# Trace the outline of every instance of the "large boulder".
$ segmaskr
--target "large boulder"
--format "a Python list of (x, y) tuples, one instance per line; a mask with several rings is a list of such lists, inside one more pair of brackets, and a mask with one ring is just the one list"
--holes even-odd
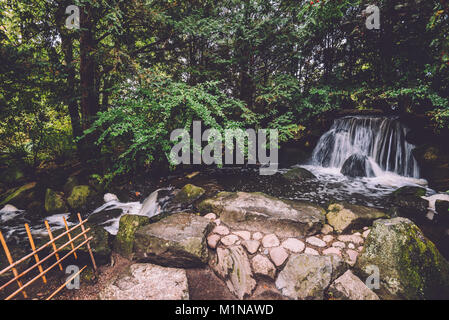
[(400, 188), (395, 191), (390, 195), (390, 199), (392, 206), (392, 210), (397, 214), (401, 216), (412, 218), (423, 219), (427, 214), (429, 205), (429, 201), (422, 198), (426, 193), (426, 189), (424, 188), (412, 186), (405, 186)]
[(379, 297), (370, 289), (356, 276), (348, 269), (344, 274), (334, 281), (328, 290), (328, 295), (331, 299), (338, 300), (379, 300)]
[(284, 178), (291, 181), (303, 181), (311, 179), (315, 179), (316, 177), (314, 174), (307, 170), (303, 168), (297, 167), (298, 168), (293, 168), (289, 170), (285, 173), (283, 175)]
[[(188, 208), (205, 194), (206, 191), (202, 188), (191, 184), (186, 184), (181, 190), (175, 191), (175, 195), (172, 200), (167, 203), (164, 207), (164, 211), (168, 212), (172, 212), (183, 211)], [(158, 204), (156, 201), (155, 203), (156, 207)], [(141, 208), (145, 208), (144, 204)]]
[(224, 248), (218, 247), (216, 255), (210, 262), (211, 268), (225, 281), (228, 288), (232, 293), (240, 299), (250, 295), (256, 286), (256, 282), (253, 277), (249, 260), (247, 254), (241, 245)]
[(277, 288), (286, 296), (292, 299), (301, 300), (323, 300), (326, 290), (332, 282), (347, 270), (347, 266), (338, 256), (334, 255), (325, 256), (302, 254), (292, 254), (289, 259), (285, 267), (279, 274), (275, 283)]
[(189, 295), (188, 285), (186, 271), (182, 269), (168, 268), (150, 264), (133, 264), (127, 270), (116, 277), (103, 288), (99, 294), (100, 300), (189, 300)]
[(231, 226), (250, 231), (258, 231), (263, 230), (267, 233), (276, 233), (286, 237), (292, 237), (312, 235), (320, 231), (324, 223), (325, 213), (324, 209), (314, 204), (295, 201), (283, 200), (272, 197), (262, 193), (228, 192), (222, 192), (213, 198), (202, 201), (198, 207), (202, 213), (213, 212), (220, 216), (221, 221)]
[(326, 216), (328, 224), (332, 226), (337, 233), (341, 233), (345, 231), (350, 231), (350, 229), (354, 229), (366, 226), (371, 225), (372, 221), (381, 218), (388, 218), (387, 214), (374, 208), (367, 207), (363, 206), (346, 203), (337, 203), (335, 204), (331, 204), (328, 208), (328, 212)]
[(119, 225), (119, 229), (116, 237), (114, 241), (114, 251), (127, 258), (131, 259), (133, 252), (133, 246), (135, 237), (135, 233), (138, 228), (145, 225), (149, 224), (150, 218), (144, 216), (134, 215), (123, 215), (120, 219)]
[(380, 280), (380, 290), (375, 292), (382, 298), (389, 299), (449, 299), (449, 264), (440, 253), (432, 242), (428, 240), (413, 222), (406, 218), (399, 217), (392, 219), (375, 221), (367, 239), (364, 248), (359, 256), (355, 268), (356, 272), (363, 280), (372, 274), (372, 266), (376, 266), (379, 270)]
[(143, 262), (150, 262), (165, 266), (176, 267), (184, 267), (184, 268), (201, 266), (207, 263), (208, 259), (208, 251), (206, 241), (206, 236), (212, 229), (214, 225), (211, 221), (203, 217), (188, 213), (178, 213), (169, 216), (157, 222), (139, 228), (135, 233), (134, 248), (135, 258)]
[(187, 184), (179, 191), (173, 199), (173, 202), (186, 205), (191, 204), (195, 201), (199, 199), (205, 192), (206, 191), (202, 188), (191, 184)]
[(79, 209), (83, 207), (87, 204), (89, 199), (95, 195), (95, 194), (94, 190), (90, 187), (91, 186), (85, 185), (74, 186), (71, 192), (69, 198), (68, 196), (67, 201), (71, 208), (75, 209)]
[(53, 214), (66, 213), (68, 210), (64, 200), (61, 194), (58, 193), (51, 189), (47, 189), (46, 191), (45, 198), (45, 211), (49, 214)]
[(370, 177), (374, 176), (374, 172), (367, 156), (358, 154), (353, 154), (345, 161), (342, 167), (341, 172), (343, 175), (354, 178), (359, 177)]

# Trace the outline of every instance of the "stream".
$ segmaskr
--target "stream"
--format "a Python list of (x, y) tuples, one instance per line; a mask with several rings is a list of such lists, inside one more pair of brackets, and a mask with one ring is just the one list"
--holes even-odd
[[(95, 223), (102, 226), (113, 235), (117, 233), (120, 217), (124, 214), (136, 214), (152, 217), (163, 212), (194, 211), (192, 207), (179, 208), (171, 206), (171, 200), (176, 192), (185, 184), (190, 183), (204, 188), (208, 197), (220, 191), (262, 192), (279, 198), (311, 202), (326, 207), (332, 202), (341, 201), (383, 209), (388, 212), (390, 206), (389, 195), (401, 186), (418, 186), (426, 188), (426, 195), (432, 204), (438, 198), (449, 200), (449, 194), (438, 194), (427, 186), (427, 181), (420, 178), (419, 168), (412, 154), (413, 146), (405, 140), (408, 129), (395, 118), (358, 116), (337, 119), (329, 130), (320, 139), (309, 161), (292, 166), (305, 168), (315, 175), (314, 179), (287, 181), (282, 175), (291, 168), (281, 168), (277, 174), (270, 176), (259, 175), (259, 169), (252, 167), (205, 168), (193, 177), (187, 177), (185, 173), (169, 177), (162, 183), (155, 185), (144, 201), (122, 202), (113, 195), (104, 196), (107, 202), (84, 216), (95, 216)], [(31, 223), (32, 234), (40, 236), (47, 234), (42, 221), (30, 222), (26, 220), (24, 211), (8, 212), (0, 212), (0, 228), (7, 238), (18, 242), (25, 237), (24, 222)], [(449, 249), (447, 245), (448, 230), (433, 223), (434, 208), (429, 208), (428, 219), (419, 225), (430, 239), (437, 243), (445, 256), (449, 257)], [(69, 213), (51, 216), (46, 218), (54, 229), (63, 227), (62, 216), (69, 218)]]

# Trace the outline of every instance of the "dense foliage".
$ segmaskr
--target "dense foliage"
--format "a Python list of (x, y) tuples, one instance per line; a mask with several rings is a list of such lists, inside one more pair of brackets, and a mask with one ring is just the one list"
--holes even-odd
[[(373, 1), (349, 0), (305, 1), (283, 0), (266, 1), (262, 0), (185, 1), (157, 0), (78, 0), (73, 2), (81, 8), (81, 30), (70, 30), (65, 27), (65, 9), (73, 1), (61, 0), (12, 0), (0, 2), (0, 122), (0, 144), (2, 152), (25, 159), (36, 166), (42, 160), (73, 156), (74, 149), (84, 161), (93, 157), (109, 159), (114, 172), (119, 173), (166, 160), (170, 130), (177, 128), (186, 128), (195, 120), (201, 120), (209, 126), (221, 129), (228, 127), (251, 127), (278, 128), (283, 141), (297, 138), (321, 114), (341, 108), (390, 108), (404, 112), (420, 113), (432, 119), (436, 130), (449, 128), (449, 6), (444, 0), (379, 0)], [(369, 3), (380, 7), (381, 29), (368, 30), (365, 25), (366, 15), (364, 11)]]

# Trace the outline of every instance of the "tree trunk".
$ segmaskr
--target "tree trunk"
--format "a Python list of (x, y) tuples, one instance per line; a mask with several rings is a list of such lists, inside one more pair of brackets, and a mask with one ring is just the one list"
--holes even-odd
[(81, 28), (82, 28), (80, 40), (80, 69), (81, 91), (81, 102), (82, 126), (84, 130), (89, 128), (92, 123), (93, 117), (98, 113), (98, 90), (95, 83), (97, 67), (95, 59), (95, 41), (93, 31), (95, 27), (95, 23), (93, 21), (93, 7), (87, 6), (84, 11), (81, 12)]
[[(94, 38), (95, 23), (94, 20), (94, 8), (88, 4), (81, 12), (80, 20), (81, 24), (80, 49), (80, 78), (81, 100), (81, 117), (83, 130), (89, 129), (93, 122), (95, 115), (99, 112), (98, 90), (96, 81), (97, 69), (97, 65), (95, 59), (96, 42)], [(97, 153), (97, 149), (94, 143), (96, 138), (91, 134), (84, 139), (83, 144), (82, 160), (87, 160)]]
[(61, 38), (65, 64), (66, 65), (67, 79), (65, 99), (68, 106), (69, 113), (71, 121), (73, 136), (74, 138), (78, 138), (82, 135), (82, 131), (80, 118), (78, 105), (76, 95), (76, 86), (75, 88), (76, 81), (75, 76), (76, 72), (73, 63), (73, 39), (67, 35), (61, 34)]

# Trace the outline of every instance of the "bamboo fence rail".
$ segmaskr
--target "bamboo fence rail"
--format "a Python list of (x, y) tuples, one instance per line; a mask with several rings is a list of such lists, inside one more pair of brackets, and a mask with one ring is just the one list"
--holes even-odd
[[(5, 283), (0, 285), (0, 293), (15, 282), (18, 288), (4, 299), (9, 300), (21, 293), (26, 300), (28, 296), (25, 289), (39, 279), (42, 279), (43, 283), (47, 284), (48, 280), (46, 274), (57, 266), (63, 271), (62, 262), (73, 254), (74, 259), (79, 259), (76, 251), (85, 245), (86, 246), (95, 272), (97, 271), (94, 255), (90, 246), (90, 241), (94, 238), (88, 236), (88, 232), (92, 229), (84, 227), (87, 220), (82, 220), (81, 216), (78, 212), (78, 217), (79, 223), (73, 227), (69, 228), (66, 220), (63, 216), (65, 231), (58, 236), (54, 237), (48, 221), (44, 222), (50, 240), (38, 248), (36, 248), (29, 225), (25, 223), (25, 228), (32, 252), (15, 261), (14, 261), (5, 239), (0, 230), (0, 241), (8, 261), (9, 266), (0, 271), (0, 276), (12, 270), (13, 276)], [(58, 293), (87, 267), (86, 265), (73, 275), (69, 277), (65, 283), (48, 296), (47, 300), (51, 299)], [(34, 258), (35, 263), (23, 271), (19, 273), (18, 266), (31, 258)], [(38, 274), (24, 283), (22, 281), (30, 272), (37, 268)], [(42, 258), (39, 257), (39, 254), (43, 249), (51, 247), (52, 249), (51, 253)], [(56, 262), (44, 270), (43, 263), (53, 257), (55, 257)], [(70, 240), (63, 244), (58, 249), (56, 242), (65, 236)], [(71, 250), (61, 258), (60, 256), (61, 250), (70, 245)], [(85, 239), (79, 244), (75, 245), (75, 241), (83, 237)], [(71, 235), (78, 230), (80, 232), (74, 236)]]

